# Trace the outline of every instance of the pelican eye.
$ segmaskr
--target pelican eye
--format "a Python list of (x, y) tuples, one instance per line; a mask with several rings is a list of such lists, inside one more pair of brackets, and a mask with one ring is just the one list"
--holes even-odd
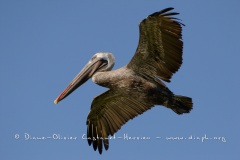
[(93, 56), (90, 61), (94, 61), (92, 60), (96, 59), (97, 56)]

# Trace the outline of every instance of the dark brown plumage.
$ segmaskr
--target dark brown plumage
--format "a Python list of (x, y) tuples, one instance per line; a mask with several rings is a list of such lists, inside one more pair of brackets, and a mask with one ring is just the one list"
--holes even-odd
[(143, 20), (140, 24), (139, 29), (140, 27), (140, 33), (139, 44), (136, 52), (134, 56), (130, 62), (127, 67), (133, 70), (145, 74), (142, 76), (152, 79), (156, 76), (169, 83), (172, 76), (180, 67), (182, 63), (182, 50), (183, 46), (182, 37), (182, 26), (183, 24), (177, 21), (178, 19), (172, 17), (173, 15), (177, 15), (179, 13), (171, 12), (167, 12), (174, 8), (167, 8), (161, 11), (151, 14), (148, 18)]
[(183, 46), (182, 37), (182, 25), (177, 18), (172, 17), (179, 13), (169, 12), (174, 8), (168, 8), (158, 12), (154, 13), (149, 16), (140, 23), (140, 34), (139, 43), (135, 54), (129, 64), (116, 70), (111, 70), (114, 64), (114, 58), (112, 54), (103, 52), (95, 54), (89, 62), (55, 101), (57, 103), (66, 97), (78, 87), (84, 83), (87, 79), (92, 78), (93, 81), (99, 85), (109, 88), (109, 90), (95, 98), (92, 103), (91, 110), (87, 118), (87, 135), (89, 145), (93, 145), (94, 150), (98, 150), (101, 155), (103, 146), (107, 150), (109, 147), (108, 135), (112, 135), (113, 136), (126, 122), (143, 113), (155, 105), (162, 105), (173, 110), (177, 114), (189, 113), (192, 108), (192, 99), (188, 97), (173, 94), (160, 79), (161, 79), (169, 83), (172, 76), (180, 67), (182, 63), (182, 50)]

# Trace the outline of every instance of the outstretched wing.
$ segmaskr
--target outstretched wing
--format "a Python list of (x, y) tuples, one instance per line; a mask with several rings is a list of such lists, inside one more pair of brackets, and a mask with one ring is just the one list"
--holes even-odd
[(93, 100), (91, 110), (88, 116), (87, 121), (88, 128), (87, 129), (87, 133), (88, 141), (89, 145), (93, 144), (94, 151), (98, 148), (100, 155), (102, 152), (102, 146), (104, 145), (105, 149), (107, 150), (109, 146), (108, 137), (110, 135), (114, 136), (114, 133), (118, 131), (121, 127), (123, 125), (129, 120), (144, 112), (149, 109), (154, 105), (150, 104), (146, 104), (142, 99), (133, 98), (130, 95), (124, 94), (114, 90), (108, 90), (108, 91), (100, 95)]
[(127, 67), (145, 78), (150, 79), (155, 79), (156, 76), (169, 83), (172, 76), (180, 67), (182, 63), (182, 50), (183, 46), (182, 37), (182, 26), (183, 24), (178, 21), (180, 20), (171, 16), (179, 14), (174, 12), (169, 12), (174, 8), (167, 8), (159, 12), (154, 13), (150, 15), (140, 23), (140, 35), (138, 47), (134, 56), (130, 62)]

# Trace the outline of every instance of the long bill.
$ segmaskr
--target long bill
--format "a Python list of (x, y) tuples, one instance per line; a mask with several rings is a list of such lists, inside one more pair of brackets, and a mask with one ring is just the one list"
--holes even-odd
[(100, 58), (95, 58), (94, 60), (90, 60), (85, 66), (79, 73), (71, 82), (61, 94), (55, 99), (54, 103), (57, 104), (57, 103), (65, 98), (80, 86), (84, 83), (90, 78), (91, 78), (93, 74), (99, 70), (101, 68), (107, 64), (108, 63), (104, 60)]

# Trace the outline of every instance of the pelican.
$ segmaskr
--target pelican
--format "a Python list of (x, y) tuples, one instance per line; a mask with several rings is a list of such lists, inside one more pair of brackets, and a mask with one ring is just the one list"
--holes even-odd
[(98, 148), (99, 153), (102, 154), (103, 146), (107, 151), (109, 147), (108, 137), (113, 135), (128, 121), (150, 109), (156, 105), (162, 105), (172, 110), (178, 114), (189, 113), (193, 106), (192, 99), (189, 97), (177, 95), (170, 91), (166, 85), (161, 81), (169, 82), (173, 74), (178, 71), (182, 63), (182, 50), (183, 46), (182, 35), (182, 26), (184, 26), (179, 19), (172, 16), (179, 14), (175, 12), (169, 12), (175, 8), (167, 8), (149, 15), (146, 19), (142, 20), (139, 26), (140, 34), (139, 43), (134, 56), (128, 64), (121, 68), (112, 71), (115, 61), (113, 54), (105, 52), (100, 52), (95, 54), (80, 72), (70, 83), (64, 91), (58, 96), (54, 102), (56, 104), (65, 98), (81, 85), (91, 78), (93, 82), (101, 86), (109, 88), (109, 90), (94, 98), (92, 103), (90, 112), (87, 118), (87, 138), (89, 146), (93, 145), (95, 152)]

